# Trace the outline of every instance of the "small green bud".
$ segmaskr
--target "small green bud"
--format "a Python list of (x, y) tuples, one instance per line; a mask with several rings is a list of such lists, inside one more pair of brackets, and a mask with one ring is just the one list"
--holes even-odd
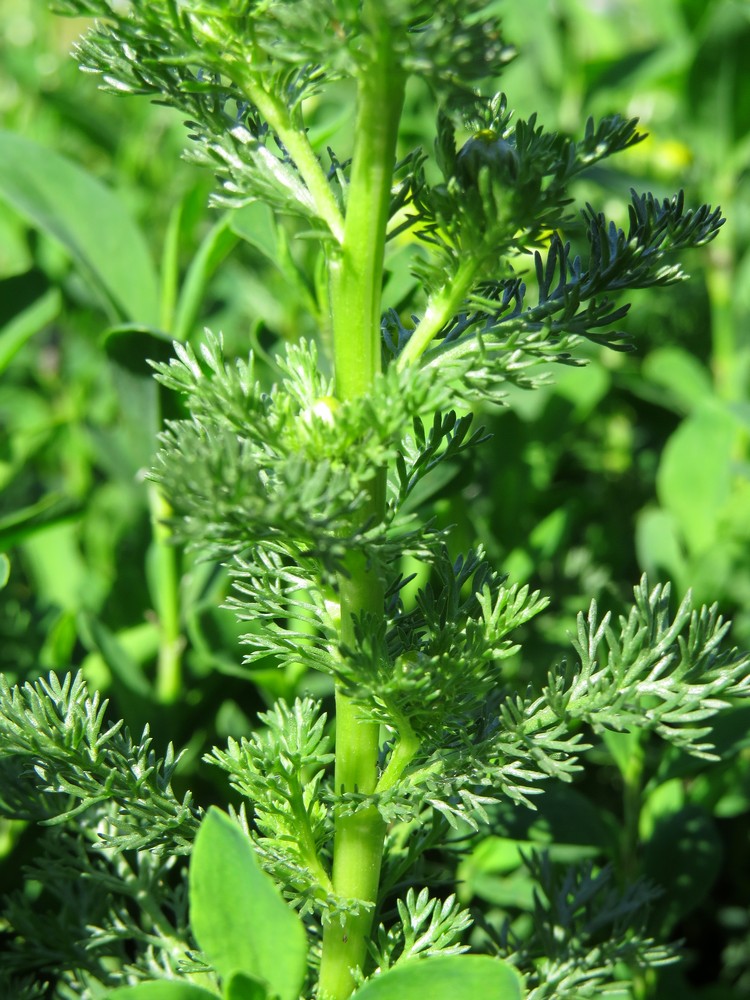
[(492, 129), (482, 129), (474, 134), (464, 145), (459, 152), (457, 158), (458, 177), (465, 188), (476, 183), (480, 170), (486, 166), (492, 175), (514, 180), (518, 173), (518, 156), (513, 146)]

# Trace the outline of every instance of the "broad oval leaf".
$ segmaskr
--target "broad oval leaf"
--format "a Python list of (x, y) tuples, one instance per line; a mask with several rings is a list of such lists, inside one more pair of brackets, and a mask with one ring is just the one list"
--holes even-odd
[(523, 1000), (525, 993), (520, 976), (515, 969), (503, 961), (485, 956), (462, 956), (439, 957), (409, 962), (372, 979), (353, 995), (352, 1000), (434, 1000)]
[(693, 554), (703, 553), (711, 547), (716, 537), (719, 513), (730, 495), (733, 475), (732, 461), (738, 433), (738, 424), (732, 413), (719, 405), (707, 405), (699, 408), (681, 423), (664, 448), (657, 478), (657, 490), (661, 503), (677, 519), (687, 548)]
[(242, 972), (233, 974), (225, 985), (224, 1000), (269, 1000), (269, 993), (262, 982)]
[(158, 981), (145, 982), (132, 986), (118, 988), (107, 995), (107, 1000), (217, 1000), (216, 994), (194, 984), (182, 981), (172, 980), (160, 980)]
[(298, 1000), (307, 967), (307, 942), (304, 927), (298, 916), (284, 901), (272, 880), (260, 867), (250, 840), (235, 822), (225, 813), (212, 806), (204, 819), (197, 834), (190, 865), (190, 919), (193, 932), (202, 951), (225, 981), (238, 971), (268, 983), (281, 1000)]
[(159, 320), (158, 282), (146, 240), (122, 201), (103, 184), (76, 164), (52, 150), (17, 134), (0, 130), (0, 195), (33, 225), (63, 245), (103, 297), (112, 318), (156, 325)]

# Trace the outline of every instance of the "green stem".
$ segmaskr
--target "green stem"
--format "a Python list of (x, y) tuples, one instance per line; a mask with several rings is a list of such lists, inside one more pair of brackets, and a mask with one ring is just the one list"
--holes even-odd
[(388, 763), (377, 785), (377, 792), (383, 792), (389, 790), (400, 780), (404, 772), (416, 755), (420, 746), (420, 741), (407, 720), (403, 717), (398, 723), (398, 736), (389, 758)]
[(404, 95), (404, 78), (393, 53), (389, 31), (378, 22), (377, 4), (365, 2), (362, 17), (376, 23), (373, 40), (377, 47), (373, 63), (365, 69), (359, 85), (355, 142), (347, 203), (344, 240), (341, 252), (331, 264), (331, 297), (337, 393), (342, 399), (367, 393), (381, 366), (381, 304), (384, 256), (398, 128)]
[(288, 108), (281, 99), (265, 90), (259, 81), (248, 72), (240, 82), (242, 88), (265, 120), (280, 139), (296, 167), (311, 197), (317, 213), (327, 224), (336, 242), (340, 244), (344, 238), (344, 223), (339, 206), (317, 156), (310, 143), (306, 132), (299, 122), (294, 121)]
[(418, 359), (437, 335), (460, 309), (473, 284), (479, 265), (479, 259), (468, 259), (460, 264), (455, 276), (450, 285), (444, 286), (430, 297), (422, 319), (411, 336), (398, 361), (401, 370)]
[[(354, 148), (342, 246), (329, 263), (333, 338), (337, 397), (345, 401), (367, 393), (381, 370), (381, 288), (392, 179), (405, 82), (398, 61), (390, 29), (376, 0), (363, 0), (362, 21), (369, 33), (370, 57), (359, 78)], [(321, 1000), (346, 1000), (355, 988), (355, 971), (364, 965), (379, 884), (385, 825), (374, 806), (348, 816), (336, 810), (332, 880), (335, 894), (356, 903), (358, 913), (330, 922), (324, 930), (319, 989)], [(365, 719), (361, 710), (340, 688), (336, 694), (336, 743), (335, 792), (374, 793), (378, 781), (379, 726)], [(364, 612), (384, 615), (384, 591), (378, 573), (359, 552), (351, 552), (340, 583), (342, 644), (351, 647), (355, 644), (354, 617)], [(376, 478), (361, 518), (381, 520), (385, 510), (385, 473), (383, 469)]]
[(333, 886), (320, 858), (310, 822), (310, 817), (305, 805), (302, 787), (296, 777), (292, 784), (292, 794), (291, 805), (295, 817), (298, 842), (303, 857), (308, 866), (315, 876), (320, 886), (327, 894), (333, 892)]
[(180, 615), (178, 550), (171, 541), (171, 532), (165, 522), (171, 514), (171, 508), (157, 486), (151, 486), (148, 493), (153, 535), (154, 583), (154, 600), (159, 621), (159, 647), (156, 680), (156, 695), (161, 704), (173, 704), (179, 697), (182, 690), (182, 651), (184, 643), (180, 627)]
[(623, 877), (631, 881), (637, 877), (639, 868), (638, 851), (643, 791), (644, 752), (639, 740), (633, 743), (626, 767), (621, 770), (623, 782), (623, 824), (621, 854)]

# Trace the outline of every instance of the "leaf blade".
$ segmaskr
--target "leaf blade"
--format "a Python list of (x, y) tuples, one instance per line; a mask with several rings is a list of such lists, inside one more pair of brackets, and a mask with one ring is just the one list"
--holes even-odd
[(250, 841), (237, 824), (225, 813), (212, 806), (201, 825), (195, 842), (190, 869), (190, 921), (197, 941), (205, 955), (225, 981), (238, 972), (266, 981), (282, 1000), (297, 1000), (306, 972), (307, 942), (304, 927), (296, 914), (284, 901), (270, 878), (261, 869)]
[(102, 295), (112, 316), (157, 325), (159, 316), (157, 278), (145, 238), (121, 200), (99, 181), (76, 164), (56, 152), (20, 135), (0, 129), (0, 195), (34, 226), (63, 245)]
[(525, 994), (519, 974), (507, 963), (485, 956), (462, 956), (436, 957), (436, 958), (406, 963), (370, 980), (354, 994), (352, 1000), (407, 1000), (428, 997), (432, 1000), (522, 1000)]

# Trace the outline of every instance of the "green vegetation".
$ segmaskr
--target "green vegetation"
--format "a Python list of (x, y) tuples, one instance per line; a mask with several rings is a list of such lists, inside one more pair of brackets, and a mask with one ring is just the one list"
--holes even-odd
[[(741, 71), (750, 25), (742, 3), (539, 4), (538, 17), (487, 0), (272, 2), (58, 0), (59, 19), (22, 0), (0, 12), (7, 50), (0, 72), (0, 420), (0, 633), (3, 655), (0, 695), (0, 991), (3, 996), (147, 1000), (454, 997), (739, 1000), (750, 985), (750, 891), (742, 862), (750, 812), (750, 658), (750, 573), (745, 195), (750, 95)], [(64, 50), (84, 30), (75, 59), (99, 79), (79, 75)]]

